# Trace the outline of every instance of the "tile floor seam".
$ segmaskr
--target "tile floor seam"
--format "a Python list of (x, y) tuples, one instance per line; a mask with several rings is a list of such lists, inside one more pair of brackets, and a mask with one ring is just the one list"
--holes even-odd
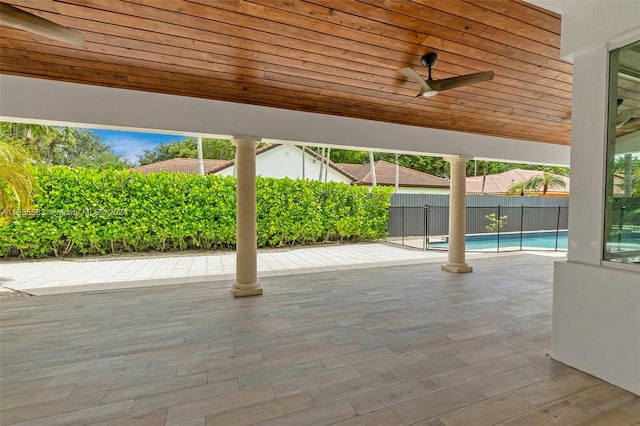
[[(495, 398), (501, 396), (502, 396), (508, 393), (515, 392), (522, 389), (523, 388), (534, 385), (549, 379), (552, 377), (543, 378), (537, 381), (529, 383), (518, 388), (517, 388), (503, 392), (502, 393), (491, 396), (489, 396), (483, 393), (482, 390), (478, 389), (474, 383), (475, 382), (486, 379), (493, 376), (488, 376), (487, 376), (474, 381), (467, 383), (475, 389), (482, 393), (489, 398)], [(499, 373), (498, 374), (494, 375), (495, 377), (496, 376), (504, 373)], [(512, 371), (514, 370), (509, 370)]]
[[(565, 400), (568, 399), (589, 389), (592, 389), (596, 387), (601, 385), (607, 382), (600, 383), (592, 382), (591, 385), (576, 391), (570, 394), (567, 394), (563, 395), (561, 399)], [(543, 403), (539, 405), (536, 405), (536, 409), (539, 408), (555, 403), (556, 403), (560, 400), (557, 399), (552, 401)], [(555, 377), (557, 377), (565, 375), (574, 374), (573, 372), (568, 372), (562, 374), (558, 376)], [(536, 403), (532, 403), (533, 406)]]
[[(540, 410), (544, 409), (544, 407), (550, 406), (558, 403), (559, 399), (558, 399), (538, 405), (534, 404), (536, 403), (531, 403), (533, 408), (524, 412), (510, 417), (502, 420), (500, 423), (524, 416), (528, 413), (531, 413)], [(571, 394), (567, 395), (563, 395), (561, 399), (565, 401), (578, 394), (586, 390), (595, 388), (601, 384), (594, 383), (593, 385), (575, 392)]]

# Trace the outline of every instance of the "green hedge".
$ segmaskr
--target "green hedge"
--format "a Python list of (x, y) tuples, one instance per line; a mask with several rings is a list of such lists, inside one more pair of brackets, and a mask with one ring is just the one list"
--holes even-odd
[(618, 197), (612, 199), (612, 216), (611, 218), (614, 223), (619, 224), (621, 220), (624, 225), (640, 226), (640, 197)]
[[(48, 256), (81, 255), (147, 251), (171, 251), (197, 248), (210, 249), (235, 247), (235, 179), (227, 177), (161, 173), (144, 175), (126, 170), (103, 170), (56, 167), (40, 167), (37, 174), (41, 193), (36, 198), (36, 209), (19, 213), (11, 223), (0, 226), (0, 253), (4, 256), (20, 256), (34, 258)], [(377, 187), (372, 193), (366, 188), (337, 183), (325, 183), (286, 179), (257, 178), (257, 203), (258, 247), (270, 247), (330, 240), (376, 239), (386, 235), (390, 189)]]

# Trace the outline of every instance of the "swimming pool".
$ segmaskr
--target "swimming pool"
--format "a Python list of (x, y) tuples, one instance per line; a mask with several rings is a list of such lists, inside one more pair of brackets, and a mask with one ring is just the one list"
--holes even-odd
[[(547, 231), (515, 233), (487, 234), (466, 235), (466, 250), (470, 251), (475, 250), (498, 250), (498, 237), (499, 239), (499, 250), (520, 250), (522, 238), (522, 250), (555, 250), (557, 245), (557, 250), (567, 250), (568, 245), (567, 230), (559, 231)], [(448, 249), (448, 241), (435, 241), (431, 240), (427, 248), (434, 249)]]

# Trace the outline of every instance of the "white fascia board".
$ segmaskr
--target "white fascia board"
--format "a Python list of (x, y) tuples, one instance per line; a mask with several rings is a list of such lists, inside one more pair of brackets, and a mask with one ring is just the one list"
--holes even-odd
[(571, 151), (568, 146), (389, 123), (243, 104), (137, 91), (5, 75), (0, 75), (0, 118), (4, 121), (25, 121), (75, 126), (196, 136), (225, 137), (241, 134), (257, 135), (265, 141), (290, 144), (323, 145), (344, 148), (441, 156), (456, 155), (479, 159), (568, 166)]

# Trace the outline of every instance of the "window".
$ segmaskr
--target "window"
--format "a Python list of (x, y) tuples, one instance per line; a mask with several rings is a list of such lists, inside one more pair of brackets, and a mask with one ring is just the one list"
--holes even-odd
[(604, 242), (604, 260), (625, 263), (640, 264), (640, 41), (610, 52), (610, 60), (607, 153), (605, 229)]

